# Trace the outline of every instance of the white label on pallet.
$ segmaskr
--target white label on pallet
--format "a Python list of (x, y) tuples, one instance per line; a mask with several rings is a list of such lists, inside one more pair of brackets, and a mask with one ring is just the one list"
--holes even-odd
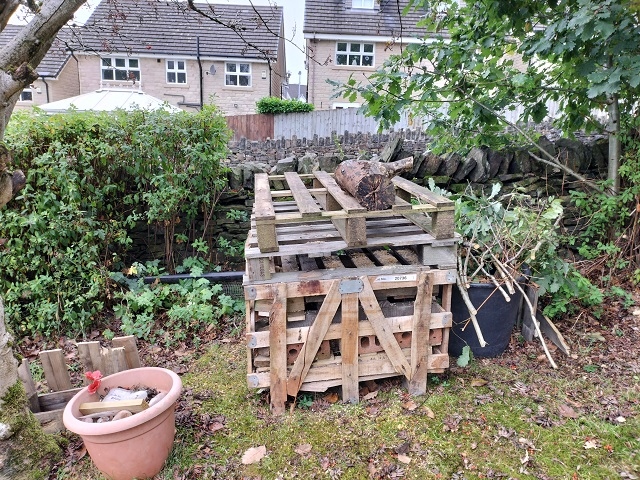
[(376, 277), (375, 282), (398, 282), (417, 281), (417, 274), (406, 274), (404, 275), (385, 275)]

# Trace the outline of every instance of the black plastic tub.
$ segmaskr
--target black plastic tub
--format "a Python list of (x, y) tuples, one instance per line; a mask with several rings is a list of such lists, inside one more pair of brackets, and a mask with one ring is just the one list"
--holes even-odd
[(487, 343), (486, 347), (480, 347), (476, 333), (470, 318), (468, 310), (457, 287), (453, 287), (452, 298), (452, 312), (453, 322), (449, 338), (449, 355), (456, 357), (461, 355), (463, 347), (468, 345), (475, 357), (484, 358), (492, 358), (501, 355), (505, 350), (509, 343), (513, 329), (520, 311), (522, 300), (522, 293), (517, 288), (515, 294), (510, 295), (511, 299), (508, 303), (494, 284), (472, 283), (468, 291), (471, 302), (478, 311), (476, 316), (483, 336)]

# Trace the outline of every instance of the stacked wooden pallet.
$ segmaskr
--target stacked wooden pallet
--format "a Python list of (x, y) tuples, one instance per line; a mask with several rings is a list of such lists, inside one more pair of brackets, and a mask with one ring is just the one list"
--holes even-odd
[(248, 381), (249, 387), (270, 389), (272, 411), (283, 412), (287, 396), (295, 396), (300, 391), (323, 391), (332, 386), (342, 386), (343, 401), (358, 401), (358, 381), (403, 375), (412, 395), (426, 392), (427, 372), (443, 372), (448, 366), (447, 344), (451, 317), (450, 308), (451, 288), (455, 281), (456, 238), (453, 232), (453, 202), (401, 178), (395, 178), (396, 202), (388, 211), (368, 211), (339, 187), (328, 172), (316, 172), (308, 177), (291, 173), (274, 177), (256, 175), (256, 194), (251, 229), (245, 246), (246, 272), (244, 285), (247, 309)]

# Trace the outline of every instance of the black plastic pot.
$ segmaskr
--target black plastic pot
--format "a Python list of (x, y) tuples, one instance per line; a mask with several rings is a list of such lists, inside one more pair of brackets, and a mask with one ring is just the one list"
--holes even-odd
[(480, 347), (475, 330), (471, 322), (468, 310), (457, 287), (453, 287), (452, 298), (452, 312), (453, 322), (449, 338), (449, 354), (456, 357), (461, 355), (463, 347), (468, 345), (475, 357), (486, 358), (492, 358), (501, 355), (509, 344), (511, 334), (519, 313), (522, 297), (521, 292), (516, 289), (516, 294), (510, 295), (511, 299), (508, 303), (503, 296), (493, 284), (472, 283), (468, 291), (471, 302), (478, 311), (476, 316), (484, 338), (487, 343), (486, 347)]

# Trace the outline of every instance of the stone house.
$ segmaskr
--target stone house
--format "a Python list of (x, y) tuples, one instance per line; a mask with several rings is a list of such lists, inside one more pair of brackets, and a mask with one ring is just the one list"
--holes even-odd
[[(71, 97), (79, 94), (80, 90), (77, 58), (74, 58), (64, 44), (69, 37), (70, 30), (63, 29), (53, 43), (50, 49), (37, 68), (39, 78), (22, 91), (15, 108), (24, 109)], [(8, 24), (0, 34), (0, 46), (6, 45), (18, 32), (23, 26)]]
[[(104, 89), (133, 88), (188, 111), (198, 110), (203, 104), (215, 103), (227, 115), (255, 113), (255, 102), (265, 96), (282, 97), (286, 69), (283, 12), (283, 7), (226, 5), (195, 3), (201, 14), (189, 9), (186, 2), (166, 2), (154, 0), (102, 0), (82, 27), (73, 27), (71, 36), (64, 41), (67, 68), (73, 67), (75, 74), (72, 79), (75, 90), (64, 97), (50, 90), (50, 101)], [(32, 104), (46, 103), (32, 92)], [(44, 80), (43, 71), (46, 67), (44, 63), (37, 68)], [(34, 86), (37, 92), (40, 85), (36, 82)]]
[(361, 102), (350, 103), (345, 99), (331, 98), (335, 92), (327, 80), (346, 81), (353, 74), (357, 82), (373, 72), (391, 55), (400, 52), (403, 46), (409, 43), (418, 43), (425, 34), (425, 29), (416, 26), (421, 17), (420, 13), (410, 9), (406, 15), (400, 15), (409, 0), (392, 1), (382, 0), (306, 0), (303, 32), (309, 57), (308, 64), (308, 102), (314, 104), (316, 109), (321, 110), (340, 108), (359, 107)]

